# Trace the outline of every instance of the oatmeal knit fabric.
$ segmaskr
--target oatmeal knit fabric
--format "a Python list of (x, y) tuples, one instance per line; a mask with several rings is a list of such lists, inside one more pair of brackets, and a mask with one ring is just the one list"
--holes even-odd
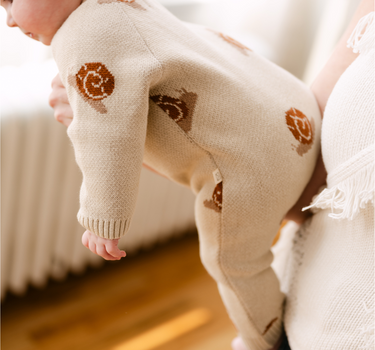
[(54, 37), (52, 44), (53, 52), (74, 113), (74, 119), (68, 131), (83, 178), (80, 196), (79, 223), (102, 238), (121, 238), (128, 230), (135, 206), (142, 161), (172, 180), (191, 188), (196, 195), (195, 208), (202, 262), (216, 282), (229, 314), (250, 350), (263, 350), (271, 348), (281, 334), (284, 295), (280, 292), (278, 281), (270, 266), (272, 259), (270, 247), (283, 216), (299, 197), (312, 173), (320, 145), (320, 119), (319, 110), (311, 92), (293, 76), (256, 54), (249, 48), (226, 35), (201, 26), (182, 23), (154, 0), (86, 0), (65, 22)]
[(374, 186), (375, 100), (374, 11), (361, 19), (349, 42), (349, 46), (360, 54), (338, 81), (328, 101), (322, 125), (322, 149), (323, 159), (328, 173), (327, 188), (314, 199), (312, 206), (320, 210), (300, 230), (296, 235), (287, 278), (287, 304), (285, 316), (285, 327), (292, 350), (346, 350), (375, 349), (374, 326)]

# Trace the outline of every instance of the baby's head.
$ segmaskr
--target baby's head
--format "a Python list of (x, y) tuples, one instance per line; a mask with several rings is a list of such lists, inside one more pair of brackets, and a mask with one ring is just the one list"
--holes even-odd
[(7, 12), (7, 25), (11, 27), (19, 27), (22, 32), (32, 38), (41, 42), (46, 45), (50, 45), (54, 36), (60, 27), (73, 11), (81, 4), (82, 0), (1, 0), (1, 6), (4, 7)]

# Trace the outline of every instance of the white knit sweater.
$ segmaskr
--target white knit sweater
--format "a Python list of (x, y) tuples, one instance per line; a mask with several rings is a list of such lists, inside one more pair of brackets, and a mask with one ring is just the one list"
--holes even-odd
[(285, 318), (285, 325), (291, 348), (295, 350), (345, 350), (374, 349), (374, 167), (374, 124), (375, 116), (374, 93), (374, 11), (361, 19), (348, 43), (360, 55), (339, 79), (328, 101), (322, 127), (322, 150), (324, 162), (328, 173), (327, 188), (313, 201), (312, 206), (320, 209), (309, 222), (305, 223), (294, 239), (293, 253), (287, 273), (288, 277), (287, 304)]

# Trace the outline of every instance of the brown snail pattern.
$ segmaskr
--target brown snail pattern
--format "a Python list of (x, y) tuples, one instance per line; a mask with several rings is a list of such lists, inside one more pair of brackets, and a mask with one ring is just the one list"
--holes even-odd
[(245, 55), (249, 54), (247, 53), (253, 51), (241, 43), (229, 36), (220, 32), (219, 32), (209, 29), (211, 31), (218, 35), (221, 38), (227, 42), (232, 45), (242, 53)]
[(290, 108), (286, 113), (285, 117), (286, 119), (286, 124), (296, 140), (299, 142), (299, 146), (292, 145), (300, 156), (306, 153), (311, 148), (314, 141), (314, 131), (315, 127), (313, 118), (310, 123), (308, 118), (299, 110), (294, 108)]
[(139, 4), (134, 0), (98, 0), (98, 4), (109, 4), (115, 2), (120, 2), (125, 3), (125, 4), (130, 6), (136, 9), (142, 10), (146, 10), (144, 7)]
[(114, 77), (103, 63), (97, 62), (92, 63), (86, 63), (81, 67), (76, 75), (72, 75), (68, 77), (68, 83), (75, 88), (83, 99), (91, 105), (94, 109), (103, 114), (108, 112), (102, 101), (113, 93), (115, 86), (115, 81)]
[(180, 93), (180, 96), (177, 98), (165, 95), (158, 95), (150, 96), (150, 99), (154, 102), (173, 120), (187, 133), (191, 130), (192, 122), (192, 118), (197, 100), (197, 94), (192, 92), (188, 92), (183, 88), (180, 90), (175, 90)]
[(217, 184), (214, 190), (211, 200), (205, 200), (203, 204), (204, 204), (205, 207), (215, 210), (215, 211), (220, 213), (222, 209), (222, 201), (223, 183), (221, 182), (218, 184)]

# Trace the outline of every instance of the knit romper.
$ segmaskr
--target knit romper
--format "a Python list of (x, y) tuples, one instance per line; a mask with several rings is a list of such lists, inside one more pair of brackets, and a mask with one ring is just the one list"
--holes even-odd
[(283, 217), (300, 196), (312, 173), (319, 149), (320, 137), (320, 114), (313, 95), (300, 81), (228, 36), (201, 26), (182, 23), (154, 0), (86, 0), (65, 22), (54, 37), (52, 44), (53, 51), (75, 118), (67, 130), (74, 148), (76, 160), (83, 174), (78, 219), (85, 228), (104, 238), (120, 238), (127, 232), (135, 207), (142, 161), (172, 180), (190, 188), (196, 195), (195, 213), (199, 234), (201, 259), (206, 269), (218, 283), (219, 290), (230, 316), (250, 349), (269, 349), (281, 335), (283, 297), (276, 277), (270, 266), (272, 259), (270, 247)]

